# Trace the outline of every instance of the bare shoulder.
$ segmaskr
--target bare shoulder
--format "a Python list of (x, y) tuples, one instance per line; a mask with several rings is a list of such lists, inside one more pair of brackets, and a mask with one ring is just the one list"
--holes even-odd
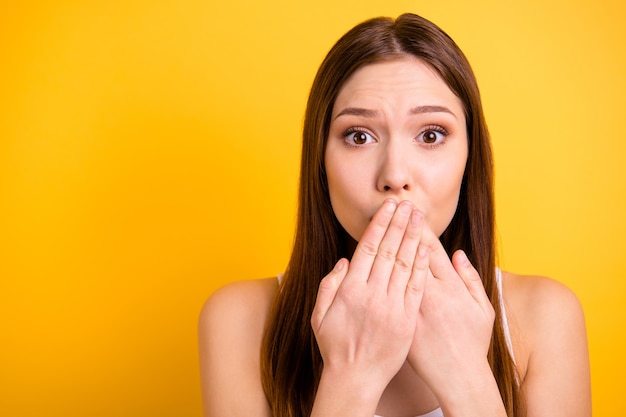
[(580, 333), (585, 331), (583, 310), (577, 296), (565, 285), (551, 278), (540, 276), (520, 275), (509, 272), (503, 272), (503, 293), (508, 314), (512, 323), (512, 332), (517, 334), (518, 341), (522, 344), (520, 353), (531, 355), (552, 339), (563, 336), (562, 332), (568, 331)]
[[(266, 278), (268, 279), (251, 280), (234, 282), (226, 285), (215, 291), (207, 300), (204, 305), (200, 315), (200, 323), (216, 319), (218, 323), (233, 321), (238, 323), (247, 317), (256, 319), (254, 324), (259, 321), (259, 313), (263, 317), (265, 317), (276, 292), (278, 284), (276, 278)], [(262, 327), (264, 323), (260, 323)]]
[(511, 306), (519, 317), (528, 324), (533, 324), (539, 327), (545, 325), (548, 318), (573, 318), (582, 319), (582, 308), (577, 296), (565, 285), (551, 278), (540, 276), (514, 274), (510, 272), (503, 272), (503, 291), (506, 302)]
[(565, 285), (555, 280), (540, 276), (520, 275), (507, 272), (503, 274), (503, 293), (511, 328), (514, 351), (528, 403), (528, 416), (591, 416), (591, 411), (589, 365), (585, 321), (582, 306), (577, 296)]
[[(265, 325), (270, 307), (277, 290), (277, 278), (258, 280), (242, 281), (229, 284), (215, 291), (204, 304), (199, 319), (199, 341), (202, 390), (205, 416), (270, 415), (261, 382), (260, 363), (260, 351)], [(246, 401), (239, 400), (246, 397)]]

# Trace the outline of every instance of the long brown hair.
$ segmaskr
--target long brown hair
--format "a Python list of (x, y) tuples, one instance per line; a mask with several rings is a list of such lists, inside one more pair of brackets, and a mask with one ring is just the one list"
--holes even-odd
[(412, 14), (404, 14), (395, 19), (375, 18), (355, 26), (334, 45), (319, 68), (309, 95), (304, 123), (297, 225), (293, 251), (268, 320), (261, 353), (262, 377), (265, 391), (274, 417), (297, 417), (310, 415), (323, 364), (310, 322), (320, 280), (328, 273), (339, 258), (351, 256), (347, 247), (348, 237), (334, 215), (330, 202), (324, 165), (324, 151), (329, 129), (331, 111), (341, 87), (356, 70), (368, 64), (396, 58), (410, 54), (431, 66), (463, 103), (466, 117), (469, 153), (458, 206), (452, 221), (440, 238), (449, 255), (459, 248), (464, 250), (482, 278), (485, 289), (496, 311), (496, 320), (488, 357), (509, 417), (519, 417), (521, 404), (515, 366), (508, 348), (502, 325), (502, 317), (495, 274), (493, 171), (491, 147), (476, 80), (466, 57), (450, 37), (430, 21)]

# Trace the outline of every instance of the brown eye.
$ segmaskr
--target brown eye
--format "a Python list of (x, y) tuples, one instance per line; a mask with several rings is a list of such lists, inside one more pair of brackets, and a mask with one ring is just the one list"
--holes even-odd
[(423, 138), (424, 143), (431, 144), (436, 142), (438, 138), (437, 133), (437, 132), (431, 130), (424, 133)]
[(351, 127), (341, 134), (343, 139), (348, 146), (356, 147), (360, 147), (371, 144), (376, 142), (375, 138), (363, 128), (355, 127)]
[(360, 145), (366, 143), (368, 139), (368, 135), (366, 133), (362, 132), (355, 132), (353, 136), (353, 142)]
[(433, 126), (427, 128), (417, 137), (418, 141), (424, 144), (432, 147), (437, 146), (444, 143), (446, 138), (449, 134), (445, 129), (439, 126)]

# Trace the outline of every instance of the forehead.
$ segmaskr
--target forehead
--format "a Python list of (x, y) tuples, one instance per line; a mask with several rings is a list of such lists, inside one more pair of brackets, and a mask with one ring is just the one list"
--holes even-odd
[(341, 88), (333, 107), (333, 118), (342, 108), (355, 106), (370, 108), (386, 107), (390, 110), (400, 110), (422, 105), (435, 105), (446, 106), (459, 116), (463, 116), (463, 106), (460, 100), (437, 73), (425, 62), (412, 56), (405, 56), (400, 58), (366, 65), (360, 68), (351, 75)]

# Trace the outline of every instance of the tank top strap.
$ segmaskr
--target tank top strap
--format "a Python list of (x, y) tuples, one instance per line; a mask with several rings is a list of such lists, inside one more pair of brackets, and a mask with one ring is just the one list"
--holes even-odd
[[(416, 417), (444, 417), (443, 413), (441, 409), (442, 408), (438, 408), (434, 410)], [(374, 417), (383, 417), (381, 416), (375, 415)]]
[(498, 294), (499, 302), (502, 318), (502, 327), (509, 352), (515, 364), (515, 359), (511, 336), (510, 331), (503, 294), (502, 272), (500, 268), (496, 266), (496, 281), (498, 290)]

